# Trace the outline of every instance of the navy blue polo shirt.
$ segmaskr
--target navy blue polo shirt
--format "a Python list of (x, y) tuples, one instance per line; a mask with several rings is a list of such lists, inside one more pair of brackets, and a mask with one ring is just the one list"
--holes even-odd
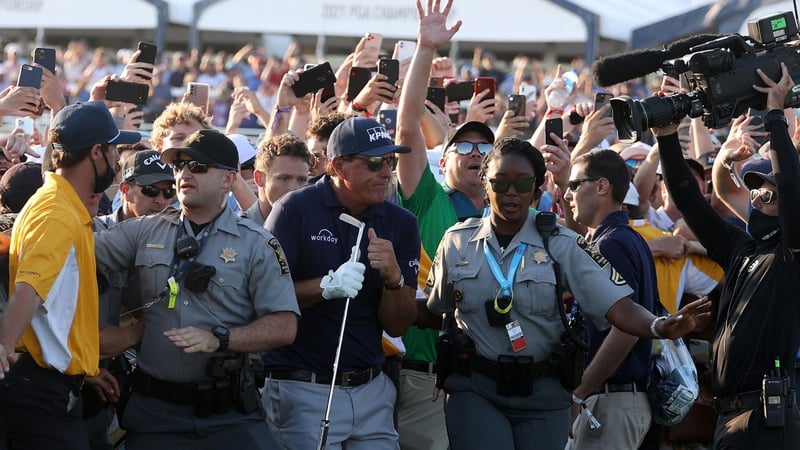
[[(654, 260), (645, 239), (629, 226), (627, 211), (615, 211), (607, 216), (596, 230), (591, 243), (611, 264), (633, 290), (632, 300), (652, 312), (658, 293)], [(647, 380), (651, 349), (651, 340), (640, 338), (618, 369), (606, 382), (611, 383), (627, 383)], [(594, 357), (608, 332), (600, 332), (591, 321), (586, 321), (589, 330), (590, 344), (587, 363)]]
[[(285, 252), (292, 278), (295, 282), (321, 277), (348, 260), (359, 229), (338, 219), (342, 212), (350, 213), (334, 195), (330, 177), (326, 175), (313, 184), (288, 193), (275, 203), (264, 225), (278, 239)], [(395, 254), (407, 285), (415, 286), (419, 268), (420, 240), (417, 219), (406, 210), (387, 201), (369, 208), (361, 214), (353, 216), (366, 223), (360, 247), (360, 262), (367, 266), (364, 285), (357, 297), (350, 302), (339, 366), (342, 371), (361, 370), (384, 363), (384, 354), (381, 344), (382, 328), (378, 320), (378, 311), (384, 283), (377, 270), (371, 268), (366, 254), (369, 241), (367, 230), (373, 227), (378, 237), (393, 241)], [(324, 301), (304, 310), (298, 324), (297, 335), (294, 344), (264, 353), (263, 358), (266, 367), (304, 369), (322, 373), (331, 373), (346, 299), (333, 299)]]

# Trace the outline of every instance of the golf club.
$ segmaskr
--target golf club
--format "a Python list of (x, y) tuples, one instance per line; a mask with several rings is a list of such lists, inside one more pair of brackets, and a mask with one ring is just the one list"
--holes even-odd
[[(348, 297), (345, 303), (341, 327), (333, 365), (333, 375), (330, 386), (325, 415), (321, 422), (317, 450), (323, 450), (326, 446), (327, 437), (330, 423), (329, 419), (335, 386), (336, 378), (347, 317), (349, 307), (350, 297)], [(360, 244), (365, 226), (363, 222), (348, 214), (344, 213), (339, 215), (339, 220), (358, 228), (358, 232), (355, 245), (352, 249), (349, 261), (354, 262), (358, 260)]]

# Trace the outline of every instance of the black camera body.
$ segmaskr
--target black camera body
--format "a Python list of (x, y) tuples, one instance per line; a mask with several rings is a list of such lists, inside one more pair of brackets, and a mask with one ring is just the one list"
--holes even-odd
[[(622, 142), (631, 142), (639, 140), (643, 132), (650, 128), (679, 122), (684, 117), (702, 117), (705, 126), (716, 129), (727, 125), (736, 117), (746, 112), (748, 108), (761, 109), (766, 108), (766, 95), (753, 90), (752, 85), (764, 85), (755, 69), (760, 69), (770, 78), (776, 81), (781, 78), (781, 62), (786, 65), (793, 80), (800, 80), (800, 46), (788, 45), (788, 41), (797, 38), (798, 32), (796, 20), (790, 11), (747, 22), (749, 37), (745, 38), (738, 34), (728, 35), (691, 48), (692, 53), (676, 59), (667, 60), (662, 63), (662, 70), (668, 75), (676, 77), (686, 73), (691, 92), (659, 97), (652, 97), (639, 101), (623, 96), (611, 99), (614, 120)], [(800, 107), (800, 89), (796, 86), (786, 97), (784, 107)]]

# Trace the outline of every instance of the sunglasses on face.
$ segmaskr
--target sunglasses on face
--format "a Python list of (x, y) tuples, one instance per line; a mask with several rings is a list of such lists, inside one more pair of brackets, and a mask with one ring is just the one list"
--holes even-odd
[(594, 177), (596, 178), (582, 178), (571, 180), (568, 181), (567, 185), (569, 190), (573, 191), (577, 191), (577, 190), (581, 185), (582, 183), (587, 182), (591, 182), (596, 181), (600, 179), (599, 177)]
[(756, 198), (760, 198), (761, 202), (765, 204), (769, 204), (770, 203), (777, 198), (777, 193), (767, 189), (763, 188), (755, 189), (750, 190), (750, 199), (752, 203)]
[(526, 178), (519, 178), (514, 180), (493, 178), (488, 180), (494, 193), (506, 193), (510, 188), (513, 185), (517, 193), (527, 193), (532, 191), (535, 180), (535, 177), (530, 177)]
[(173, 187), (165, 188), (159, 188), (153, 185), (136, 185), (140, 187), (142, 194), (146, 196), (146, 197), (155, 198), (161, 193), (162, 193), (165, 199), (169, 199), (175, 196), (177, 190)]
[(474, 149), (477, 149), (480, 154), (484, 155), (491, 151), (492, 147), (492, 143), (484, 143), (462, 142), (458, 142), (451, 145), (448, 151), (455, 151), (462, 155), (466, 155), (471, 154)]
[(172, 163), (174, 173), (178, 173), (182, 171), (184, 167), (188, 167), (189, 171), (196, 174), (198, 173), (202, 174), (208, 172), (209, 168), (216, 168), (228, 170), (235, 170), (237, 169), (222, 165), (211, 163), (201, 163), (197, 161), (193, 160), (176, 160)]
[(384, 161), (388, 165), (389, 169), (393, 171), (396, 167), (398, 162), (398, 156), (392, 155), (383, 157), (377, 156), (370, 157), (362, 156), (355, 156), (356, 159), (360, 159), (365, 161), (368, 169), (373, 172), (379, 172), (382, 168)]

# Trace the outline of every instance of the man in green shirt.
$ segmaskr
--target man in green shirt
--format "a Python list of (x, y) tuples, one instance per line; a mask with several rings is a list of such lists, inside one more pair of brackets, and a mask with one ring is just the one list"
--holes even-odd
[[(482, 217), (485, 204), (485, 191), (479, 175), (484, 155), (491, 150), (494, 138), (491, 128), (480, 122), (468, 122), (447, 132), (439, 165), (445, 174), (445, 185), (439, 185), (429, 167), (421, 124), (422, 120), (431, 119), (430, 115), (423, 116), (429, 74), (436, 49), (451, 39), (461, 23), (447, 29), (445, 22), (449, 7), (445, 7), (441, 12), (431, 10), (420, 17), (416, 54), (407, 73), (398, 111), (396, 144), (408, 146), (412, 149), (411, 153), (398, 156), (397, 176), (402, 205), (418, 218), (422, 248), (420, 264), (419, 286), (424, 285), (434, 254), (445, 231), (454, 224), (469, 217)], [(436, 340), (442, 322), (427, 311), (424, 298), (418, 305), (417, 322), (402, 336), (406, 351), (400, 376), (398, 399), (398, 430), (401, 448), (431, 450), (448, 449), (448, 441), (442, 404), (430, 401), (435, 382)]]

